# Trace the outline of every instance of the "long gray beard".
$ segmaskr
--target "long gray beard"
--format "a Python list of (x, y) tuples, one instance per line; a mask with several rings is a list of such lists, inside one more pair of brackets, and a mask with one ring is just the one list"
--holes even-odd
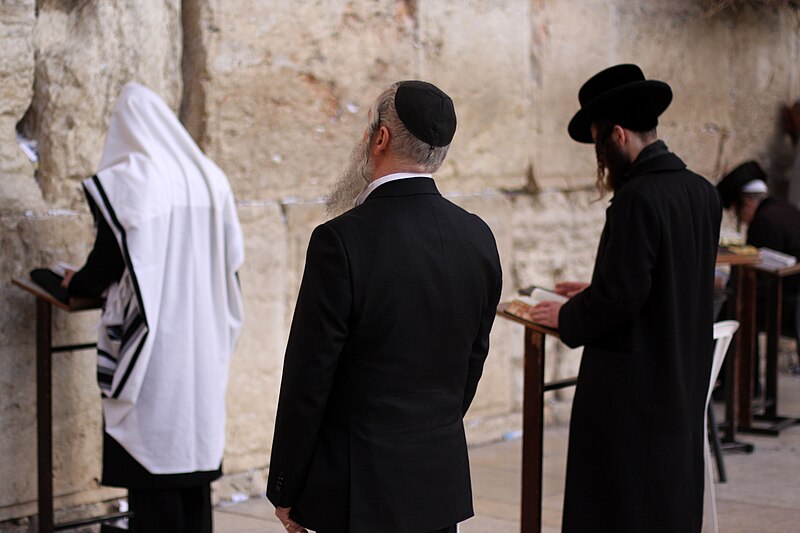
[(333, 186), (325, 198), (326, 213), (333, 218), (353, 208), (358, 195), (366, 188), (372, 172), (372, 165), (369, 159), (365, 143), (361, 142), (351, 152), (349, 164), (347, 168)]

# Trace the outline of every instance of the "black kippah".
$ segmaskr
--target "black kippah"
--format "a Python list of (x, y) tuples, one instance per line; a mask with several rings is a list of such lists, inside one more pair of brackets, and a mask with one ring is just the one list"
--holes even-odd
[(456, 117), (453, 103), (450, 97), (434, 85), (421, 81), (414, 80), (400, 82), (395, 97), (395, 107), (399, 118), (406, 127), (414, 136), (433, 147), (441, 147), (449, 145), (454, 135), (456, 128)]

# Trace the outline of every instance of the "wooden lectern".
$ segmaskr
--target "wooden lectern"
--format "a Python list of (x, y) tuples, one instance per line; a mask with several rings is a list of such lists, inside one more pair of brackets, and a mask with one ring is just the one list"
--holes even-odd
[(55, 298), (39, 285), (28, 279), (14, 278), (11, 283), (35, 296), (36, 302), (36, 401), (37, 423), (37, 465), (38, 487), (38, 532), (43, 533), (50, 533), (58, 530), (71, 529), (90, 524), (130, 516), (130, 513), (119, 513), (88, 519), (59, 524), (54, 524), (52, 453), (52, 356), (56, 353), (91, 349), (96, 347), (95, 343), (59, 346), (52, 346), (52, 307), (54, 306), (68, 313), (101, 308), (103, 299), (72, 298), (66, 303)]
[[(783, 281), (786, 277), (800, 275), (800, 263), (791, 266), (780, 268), (760, 263), (752, 266), (752, 270), (765, 281), (765, 329), (767, 334), (765, 386), (763, 390), (763, 404), (754, 410), (762, 411), (754, 414), (748, 401), (747, 410), (740, 410), (740, 431), (775, 436), (779, 435), (782, 430), (800, 422), (799, 418), (780, 416), (777, 411), (778, 403), (778, 345), (782, 330), (782, 303)], [(753, 347), (753, 357), (749, 368), (753, 369), (752, 361), (759, 361), (757, 348)], [(755, 305), (755, 282), (751, 288), (754, 307)], [(752, 399), (752, 385), (748, 383), (749, 398)]]
[(733, 340), (733, 351), (725, 360), (725, 423), (720, 425), (726, 430), (722, 442), (722, 449), (733, 449), (750, 453), (755, 449), (751, 443), (741, 442), (736, 439), (737, 429), (743, 427), (750, 416), (752, 395), (752, 365), (757, 339), (755, 312), (755, 276), (751, 266), (761, 261), (757, 254), (742, 255), (733, 253), (721, 248), (718, 253), (716, 265), (727, 265), (731, 267), (734, 296), (732, 303), (732, 317), (739, 322), (740, 326)]
[(575, 378), (544, 383), (545, 367), (545, 341), (547, 335), (558, 338), (558, 331), (507, 313), (508, 303), (503, 303), (498, 306), (497, 315), (525, 326), (523, 410), (522, 461), (521, 516), (520, 529), (521, 533), (541, 532), (542, 475), (543, 441), (543, 420), (544, 392), (572, 386), (578, 382)]

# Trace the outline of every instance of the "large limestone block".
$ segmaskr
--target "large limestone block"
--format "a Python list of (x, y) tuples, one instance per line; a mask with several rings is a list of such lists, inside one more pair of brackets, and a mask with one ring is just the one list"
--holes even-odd
[(225, 472), (239, 472), (256, 467), (263, 467), (269, 462), (285, 349), (304, 267), (308, 242), (314, 227), (326, 219), (322, 203), (302, 203), (290, 201), (288, 203), (256, 202), (239, 206), (239, 214), (245, 235), (247, 259), (241, 275), (245, 299), (246, 322), (232, 366), (228, 397), (228, 434), (225, 463)]
[[(66, 213), (0, 217), (1, 270), (8, 276), (0, 291), (0, 301), (5, 312), (0, 321), (0, 450), (3, 460), (4, 483), (0, 487), (0, 520), (32, 512), (36, 493), (35, 394), (35, 299), (7, 282), (12, 277), (27, 277), (30, 268), (50, 265), (61, 259), (80, 264), (88, 252), (91, 241), (91, 219), (88, 214)], [(57, 497), (56, 508), (94, 501), (99, 493), (101, 425), (99, 396), (95, 378), (95, 354), (91, 350), (53, 355), (53, 377), (54, 489)], [(56, 309), (53, 313), (53, 343), (58, 345), (93, 342), (98, 315), (97, 310), (68, 314)]]
[(636, 42), (637, 54), (630, 58), (641, 66), (647, 78), (666, 81), (673, 89), (673, 102), (659, 119), (659, 134), (678, 155), (695, 171), (704, 175), (715, 175), (719, 160), (729, 141), (733, 115), (736, 111), (731, 105), (731, 98), (737, 84), (732, 75), (738, 56), (733, 53), (735, 34), (725, 18), (701, 16), (682, 5), (648, 3), (645, 7), (621, 6), (619, 12), (619, 29), (628, 28), (630, 42)]
[(555, 2), (533, 1), (529, 22), (531, 74), (533, 85), (531, 94), (532, 104), (530, 111), (532, 128), (532, 176), (534, 189), (568, 189), (592, 186), (596, 175), (593, 147), (579, 144), (572, 140), (567, 133), (567, 124), (579, 108), (578, 93), (580, 86), (595, 73), (619, 61), (614, 42), (614, 28), (616, 17), (615, 2), (608, 0), (570, 0)]
[(207, 118), (202, 136), (205, 150), (228, 173), (239, 199), (257, 199), (293, 196), (314, 197), (324, 193), (346, 164), (348, 155), (365, 130), (367, 112), (378, 93), (390, 82), (414, 76), (413, 22), (403, 2), (360, 0), (345, 2), (306, 0), (298, 2), (258, 2), (234, 0), (230, 1), (205, 1), (197, 14), (203, 20), (205, 64), (208, 80), (204, 85), (203, 109)]
[[(497, 318), (493, 326), (490, 341), (490, 349), (476, 396), (468, 414), (470, 419), (475, 419), (506, 414), (514, 408), (512, 390), (514, 367), (514, 353), (522, 347), (522, 339), (521, 328), (503, 319)], [(508, 215), (512, 205), (510, 199), (498, 193), (449, 196), (454, 203), (479, 216), (488, 224), (494, 234), (504, 274), (504, 288), (501, 300), (506, 300), (514, 291), (507, 283), (513, 268), (513, 260), (511, 219)]]
[(316, 226), (329, 219), (325, 212), (324, 205), (320, 202), (309, 202), (285, 201), (282, 205), (287, 226), (288, 238), (287, 263), (287, 279), (285, 287), (285, 296), (287, 303), (287, 321), (290, 322), (293, 315), (305, 265), (306, 254), (311, 234)]
[(236, 352), (231, 363), (227, 400), (227, 439), (224, 465), (226, 472), (240, 472), (256, 466), (265, 466), (268, 461), (278, 397), (282, 364), (288, 328), (286, 317), (287, 304), (285, 290), (287, 282), (288, 236), (280, 205), (276, 202), (239, 205), (238, 213), (245, 237), (245, 263), (240, 273), (240, 279), (245, 305), (245, 320)]
[(448, 158), (438, 175), (443, 189), (452, 191), (479, 190), (487, 187), (500, 188), (519, 188), (524, 185), (530, 158), (529, 120), (531, 80), (528, 47), (529, 8), (527, 2), (510, 1), (478, 2), (462, 0), (444, 2), (427, 0), (418, 3), (420, 77), (438, 85), (454, 99), (458, 121), (458, 127)]
[(688, 15), (686, 9), (680, 9), (670, 3), (647, 2), (644, 6), (631, 5), (621, 1), (619, 5), (617, 30), (621, 33), (625, 30), (626, 38), (618, 42), (621, 52), (632, 43), (636, 43), (636, 54), (626, 53), (622, 59), (635, 62), (641, 66), (647, 78), (663, 80), (671, 85), (674, 95), (672, 105), (662, 117), (663, 122), (689, 123), (694, 125), (711, 124), (727, 124), (731, 110), (729, 104), (730, 91), (734, 90), (730, 76), (736, 57), (732, 52), (735, 37), (729, 22), (725, 18)]
[[(591, 190), (569, 193), (553, 192), (536, 195), (519, 195), (514, 198), (512, 216), (514, 232), (514, 282), (517, 288), (533, 284), (551, 288), (556, 282), (569, 280), (590, 281), (599, 237), (603, 226), (607, 199), (598, 200), (598, 192)], [(582, 350), (572, 350), (555, 339), (548, 339), (546, 348), (545, 371), (545, 380), (564, 379), (576, 376)], [(563, 389), (558, 391), (547, 393), (546, 420), (550, 423), (563, 422), (567, 413), (562, 409), (557, 408), (557, 401), (571, 398), (572, 389)], [(513, 392), (515, 405), (522, 406), (523, 367), (520, 359), (514, 382)]]
[(659, 137), (667, 144), (668, 148), (682, 159), (689, 169), (705, 177), (714, 184), (725, 169), (720, 167), (731, 155), (732, 144), (728, 128), (720, 129), (715, 126), (707, 125), (697, 128), (693, 126), (683, 126), (679, 124), (667, 124), (659, 128)]
[(552, 286), (558, 281), (571, 280), (589, 281), (596, 253), (598, 239), (603, 226), (608, 197), (601, 199), (595, 190), (587, 190), (570, 193), (551, 192), (534, 195), (522, 195), (515, 197), (513, 213), (514, 227), (514, 262), (515, 282), (520, 287), (531, 285)]
[(779, 110), (781, 104), (790, 102), (797, 87), (796, 14), (790, 9), (754, 8), (720, 12), (713, 16), (703, 16), (683, 2), (620, 7), (619, 26), (628, 28), (647, 76), (667, 81), (673, 87), (674, 97), (672, 105), (662, 116), (660, 134), (670, 137), (670, 145), (694, 170), (715, 180), (722, 173), (744, 159), (757, 157), (769, 168), (779, 166), (773, 161), (784, 140), (780, 132)]
[(787, 140), (782, 133), (780, 111), (782, 105), (794, 102), (800, 95), (800, 50), (797, 45), (800, 34), (798, 30), (798, 12), (794, 9), (761, 9), (744, 9), (733, 16), (734, 42), (731, 53), (735, 55), (730, 83), (731, 89), (731, 121), (733, 130), (736, 134), (731, 137), (731, 147), (723, 161), (723, 165), (732, 167), (747, 159), (756, 158), (768, 172), (782, 172), (790, 162), (792, 154)]
[(40, 3), (36, 29), (35, 47), (37, 52), (35, 95), (25, 123), (25, 133), (39, 141), (40, 156), (39, 182), (47, 202), (61, 206), (79, 204), (82, 200), (78, 182), (96, 171), (105, 139), (107, 120), (121, 88), (128, 81), (137, 81), (148, 86), (164, 98), (171, 108), (177, 110), (181, 91), (180, 67), (182, 38), (179, 0), (138, 0), (82, 2), (77, 3), (65, 0), (50, 0)]
[(42, 207), (41, 196), (33, 176), (34, 171), (33, 167), (18, 145), (16, 139), (16, 124), (23, 116), (30, 103), (33, 93), (34, 56), (33, 37), (36, 2), (31, 0), (4, 1), (0, 7), (0, 40), (3, 44), (0, 54), (0, 177), (3, 181), (3, 185), (0, 189), (0, 213), (20, 212), (24, 210)]

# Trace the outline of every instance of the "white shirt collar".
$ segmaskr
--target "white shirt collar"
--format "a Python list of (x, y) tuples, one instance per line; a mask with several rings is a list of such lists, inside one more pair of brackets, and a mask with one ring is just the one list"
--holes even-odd
[(361, 205), (372, 192), (381, 185), (393, 181), (404, 179), (422, 177), (432, 179), (432, 174), (418, 173), (404, 173), (394, 173), (379, 178), (373, 181), (360, 193), (355, 202), (355, 206)]

